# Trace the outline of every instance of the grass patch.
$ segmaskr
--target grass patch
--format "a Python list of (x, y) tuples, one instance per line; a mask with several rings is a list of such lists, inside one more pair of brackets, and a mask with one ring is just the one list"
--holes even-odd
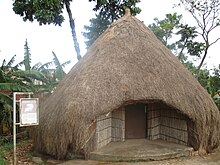
[(1, 158), (0, 159), (0, 165), (7, 165), (6, 161)]
[(12, 142), (4, 143), (4, 139), (2, 139), (5, 137), (3, 137), (1, 138), (0, 139), (0, 165), (6, 165), (7, 163), (5, 157), (8, 152), (12, 149), (13, 149), (13, 143)]

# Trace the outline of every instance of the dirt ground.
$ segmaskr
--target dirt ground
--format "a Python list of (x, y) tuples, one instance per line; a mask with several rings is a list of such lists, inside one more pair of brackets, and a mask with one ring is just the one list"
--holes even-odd
[(187, 157), (183, 158), (173, 159), (160, 161), (142, 162), (117, 162), (113, 163), (109, 162), (97, 162), (93, 161), (77, 160), (73, 160), (64, 162), (59, 165), (106, 165), (104, 164), (109, 165), (220, 165), (220, 152), (217, 153), (214, 153), (202, 158), (203, 157), (197, 156)]
[[(161, 161), (157, 161), (139, 162), (135, 161), (125, 162), (100, 162), (88, 160), (89, 161), (83, 160), (73, 160), (60, 163), (60, 165), (220, 165), (220, 148), (217, 148), (215, 152), (202, 157), (198, 155), (198, 152), (193, 152), (191, 153), (195, 156), (186, 157), (182, 157), (173, 159), (169, 159)], [(134, 146), (138, 146), (137, 149), (143, 152), (143, 148), (147, 148), (151, 151), (144, 151), (145, 155), (150, 153), (155, 152), (161, 156), (161, 158), (168, 158), (163, 156), (163, 154), (167, 154), (169, 150), (170, 151), (174, 151), (175, 148), (170, 147), (169, 146), (165, 153), (163, 149), (164, 148), (163, 143), (159, 142), (154, 142), (158, 145), (154, 145), (151, 141), (149, 145), (145, 140), (141, 144), (139, 139), (138, 142), (134, 141), (129, 141), (129, 146), (133, 145), (134, 142)], [(132, 150), (134, 154), (138, 154), (138, 152), (131, 147), (126, 146), (128, 145), (121, 144), (121, 146), (117, 142), (117, 146), (115, 146), (117, 149), (113, 148), (114, 146), (107, 146), (105, 152), (102, 150), (98, 151), (104, 155), (106, 155), (110, 154), (111, 155), (111, 150), (108, 148), (112, 147), (114, 151), (112, 154), (115, 154), (123, 157), (128, 156), (128, 157), (132, 157), (132, 155), (129, 155), (131, 150)], [(122, 149), (124, 148), (128, 150), (119, 150), (120, 152), (116, 152), (118, 148)], [(107, 159), (98, 159), (101, 160), (109, 160)], [(168, 144), (172, 146), (172, 144), (166, 143), (164, 144)], [(147, 159), (150, 160), (157, 160), (155, 159)], [(175, 145), (174, 145), (174, 147), (179, 147)], [(120, 154), (121, 151), (124, 154)], [(158, 149), (154, 149), (158, 147), (159, 145)], [(147, 146), (144, 145), (146, 144)]]
[[(28, 141), (17, 147), (18, 154), (17, 152), (18, 165), (51, 165), (55, 164), (64, 165), (220, 165), (220, 148), (214, 153), (208, 155), (204, 157), (196, 156), (177, 158), (179, 159), (172, 159), (160, 161), (140, 162), (100, 162), (88, 160), (79, 160), (59, 161), (55, 160), (51, 159), (52, 158), (46, 159), (42, 158), (44, 162), (40, 163), (41, 164), (32, 161), (32, 155), (30, 155), (30, 152), (32, 145), (31, 141)], [(7, 158), (8, 162), (9, 165), (13, 164), (13, 153), (12, 151), (7, 155), (6, 160)]]

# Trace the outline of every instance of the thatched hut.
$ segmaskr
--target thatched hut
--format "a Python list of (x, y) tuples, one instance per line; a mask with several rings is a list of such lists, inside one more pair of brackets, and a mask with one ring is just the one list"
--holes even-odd
[(219, 145), (219, 137), (220, 121), (219, 112), (217, 108), (209, 95), (205, 90), (192, 75), (178, 60), (156, 37), (143, 23), (131, 15), (128, 14), (123, 17), (114, 23), (102, 34), (90, 48), (87, 53), (71, 70), (64, 78), (54, 92), (43, 104), (40, 110), (40, 124), (34, 131), (33, 139), (36, 149), (40, 151), (51, 155), (59, 159), (65, 158), (68, 153), (81, 154), (88, 156), (90, 152), (100, 148), (113, 141), (125, 141), (126, 139), (145, 138), (150, 140), (161, 139), (185, 145), (191, 146), (200, 153), (206, 153), (211, 151)]

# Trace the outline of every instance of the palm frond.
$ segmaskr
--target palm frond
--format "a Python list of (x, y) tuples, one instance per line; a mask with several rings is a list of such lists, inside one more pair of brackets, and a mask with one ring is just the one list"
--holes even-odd
[(54, 62), (48, 62), (44, 64), (43, 64), (39, 67), (38, 71), (40, 71), (44, 74), (46, 74), (50, 73), (49, 67), (54, 64), (52, 63)]
[(60, 65), (63, 67), (64, 67), (72, 62), (71, 61), (70, 59), (69, 61), (67, 61)]
[(40, 62), (37, 63), (30, 69), (35, 70), (39, 70), (39, 69), (42, 65), (42, 63)]
[(52, 52), (54, 57), (53, 60), (53, 62), (56, 68), (54, 75), (58, 80), (60, 80), (64, 77), (65, 73), (63, 70), (63, 68), (59, 60), (54, 52)]
[(27, 90), (27, 92), (31, 90), (26, 86), (22, 86), (16, 83), (0, 83), (0, 93), (1, 91), (1, 90), (12, 91), (22, 91), (26, 92)]
[(13, 67), (15, 68), (13, 69), (18, 70), (18, 67), (22, 67), (24, 64), (24, 60), (20, 62)]
[(55, 72), (56, 69), (55, 69), (50, 68), (46, 70), (51, 73), (54, 72)]
[(1, 103), (5, 103), (11, 105), (13, 104), (13, 102), (12, 98), (5, 94), (0, 91), (0, 101)]
[(1, 69), (5, 66), (6, 62), (6, 60), (4, 59), (1, 66)]
[(0, 73), (0, 83), (3, 82), (5, 82), (5, 78), (3, 70), (1, 68)]
[(15, 60), (16, 55), (14, 55), (9, 61), (6, 66), (11, 68)]
[(56, 68), (59, 67), (61, 67), (61, 64), (55, 53), (52, 51), (53, 57), (53, 62)]
[(46, 69), (47, 69), (54, 63), (50, 62), (48, 62), (44, 64), (40, 67)]
[(45, 82), (47, 82), (47, 79), (44, 74), (36, 70), (32, 70), (28, 71), (27, 71), (20, 70), (16, 71), (10, 74), (13, 76), (22, 78), (26, 78), (26, 80), (30, 79), (35, 80), (33, 79)]

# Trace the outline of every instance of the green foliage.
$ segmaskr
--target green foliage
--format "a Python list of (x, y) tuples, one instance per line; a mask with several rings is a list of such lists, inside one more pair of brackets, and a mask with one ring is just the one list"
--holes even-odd
[(11, 128), (12, 122), (12, 115), (11, 117), (12, 111), (12, 104), (13, 102), (11, 96), (10, 96), (6, 93), (11, 93), (8, 91), (21, 91), (28, 90), (25, 83), (22, 80), (16, 79), (16, 77), (11, 74), (20, 70), (17, 68), (17, 64), (15, 67), (12, 66), (14, 61), (15, 56), (14, 55), (8, 63), (7, 64), (5, 59), (0, 70), (0, 135), (4, 134), (3, 133), (3, 124), (6, 124), (9, 129)]
[(209, 76), (206, 88), (207, 88), (208, 91), (212, 97), (214, 101), (219, 109), (220, 111), (220, 64), (218, 68), (214, 68), (214, 71), (212, 75), (210, 76)]
[(210, 89), (210, 93), (212, 97), (219, 95), (220, 97), (220, 63), (219, 66), (213, 69), (213, 73), (211, 77), (210, 76), (209, 81), (208, 88)]
[[(124, 11), (125, 7), (126, 7), (130, 8), (132, 15), (135, 15), (141, 12), (141, 10), (138, 6), (137, 8), (136, 4), (141, 1), (139, 0), (104, 0), (98, 0), (97, 3), (97, 4), (93, 10), (99, 12), (100, 15), (102, 15), (103, 19), (108, 20), (111, 22), (113, 22), (119, 18), (124, 15)], [(88, 0), (91, 1), (95, 1), (93, 0)]]
[(27, 21), (28, 20), (32, 22), (32, 21), (36, 20), (38, 21), (40, 25), (45, 24), (50, 24), (61, 25), (64, 20), (64, 18), (62, 15), (62, 9), (64, 8), (63, 3), (63, 1), (59, 0), (45, 0), (47, 1), (41, 0), (15, 0), (13, 4), (13, 8), (14, 12), (24, 18), (22, 19), (25, 21)]
[[(135, 5), (141, 0), (98, 0), (97, 3), (97, 4), (93, 10), (97, 12), (96, 17), (91, 19), (90, 20), (90, 25), (88, 26), (84, 26), (84, 28), (86, 31), (87, 32), (83, 32), (83, 36), (86, 38), (86, 42), (85, 43), (87, 46), (87, 48), (91, 46), (94, 41), (105, 31), (110, 24), (125, 14), (125, 8), (129, 8), (131, 10), (131, 14), (134, 15), (139, 14), (141, 11), (141, 9)], [(91, 1), (95, 1), (93, 0), (88, 0)]]
[(198, 71), (200, 70), (208, 54), (208, 51), (211, 46), (217, 42), (220, 38), (219, 36), (213, 36), (211, 37), (217, 29), (217, 27), (219, 31), (220, 23), (219, 17), (220, 15), (220, 1), (218, 0), (180, 0), (181, 4), (178, 4), (185, 7), (186, 11), (188, 11), (192, 16), (196, 22), (198, 27), (198, 32), (201, 37), (202, 37), (204, 45), (193, 45), (193, 49), (191, 50), (196, 50), (200, 49), (200, 46), (202, 46), (204, 50), (205, 51), (202, 51), (201, 61), (198, 67)]
[[(12, 78), (11, 82), (0, 83), (0, 90), (11, 91), (30, 92), (30, 90), (27, 85), (26, 85), (20, 81), (15, 80), (14, 82)], [(4, 99), (5, 101), (5, 98)]]
[[(5, 103), (5, 105), (11, 105), (12, 103), (13, 102), (11, 97), (7, 95), (2, 92), (0, 92), (0, 103)], [(0, 85), (1, 85), (1, 84), (0, 83)], [(1, 87), (0, 86), (0, 88), (1, 88)], [(4, 107), (4, 104), (3, 105)]]
[(61, 64), (56, 55), (53, 51), (52, 53), (54, 58), (53, 59), (53, 63), (55, 66), (56, 67), (54, 71), (54, 75), (55, 79), (61, 80), (65, 75), (65, 73), (63, 69), (66, 65), (70, 64), (71, 61), (67, 61), (62, 64)]
[[(38, 63), (31, 67), (31, 57), (30, 50), (28, 46), (27, 39), (25, 42), (24, 56), (24, 60), (14, 66), (15, 56), (10, 59), (8, 63), (4, 59), (0, 70), (0, 135), (2, 134), (2, 130), (3, 122), (10, 130), (12, 123), (12, 105), (13, 103), (12, 96), (6, 93), (19, 92), (34, 92), (35, 94), (40, 93), (51, 93), (55, 88), (59, 81), (64, 77), (65, 73), (63, 68), (70, 63), (70, 61), (64, 62), (62, 65), (57, 57), (53, 51), (53, 55), (54, 57), (52, 62), (49, 62), (44, 64)], [(24, 70), (18, 68), (24, 65), (26, 70)], [(48, 68), (54, 64), (55, 69)]]
[(178, 15), (177, 13), (172, 13), (174, 14), (166, 14), (166, 15), (165, 19), (161, 20), (157, 18), (154, 19), (154, 23), (150, 24), (149, 27), (163, 44), (173, 51), (173, 52), (184, 64), (186, 61), (186, 54), (193, 56), (200, 57), (200, 54), (203, 53), (204, 49), (204, 43), (199, 42), (195, 41), (196, 37), (198, 37), (198, 33), (195, 27), (192, 27), (187, 24), (182, 24), (182, 15)]
[(200, 72), (197, 72), (197, 67), (193, 64), (194, 63), (188, 60), (185, 60), (183, 63), (192, 74), (196, 77), (199, 82), (207, 91), (213, 99), (220, 111), (220, 64), (218, 68), (214, 68), (213, 70), (204, 69), (200, 69)]
[(182, 16), (175, 13), (173, 14), (167, 14), (164, 20), (160, 20), (157, 18), (154, 19), (155, 22), (148, 26), (155, 34), (161, 42), (176, 54), (179, 59), (198, 80), (202, 86), (206, 89), (213, 99), (220, 110), (220, 96), (218, 96), (219, 91), (220, 87), (220, 68), (214, 68), (212, 72), (206, 69), (201, 69), (198, 73), (198, 69), (193, 62), (188, 59), (188, 55), (199, 57), (206, 51), (207, 51), (205, 43), (196, 41), (196, 40), (200, 35), (196, 28), (192, 27), (187, 24), (182, 24)]
[(112, 24), (111, 23), (109, 20), (105, 19), (104, 20), (100, 14), (96, 15), (96, 18), (94, 18), (90, 19), (90, 25), (88, 26), (84, 26), (84, 29), (87, 31), (82, 33), (83, 35), (87, 40), (86, 39), (85, 43), (87, 46), (87, 48), (91, 46), (94, 41), (107, 29), (108, 25)]
[(199, 42), (195, 41), (195, 39), (198, 35), (198, 32), (196, 31), (196, 27), (190, 27), (187, 23), (186, 25), (180, 24), (182, 25), (177, 25), (178, 31), (176, 34), (181, 36), (180, 40), (176, 42), (178, 46), (179, 50), (180, 48), (181, 50), (178, 54), (178, 58), (181, 60), (184, 55), (183, 53), (184, 49), (187, 49), (187, 53), (192, 56), (195, 56), (200, 57), (200, 56), (204, 50), (204, 43)]
[(0, 140), (0, 165), (7, 165), (7, 162), (5, 158), (7, 152), (9, 152), (12, 148), (13, 150), (13, 143), (5, 143), (4, 137), (1, 137)]
[(6, 165), (6, 162), (3, 156), (0, 155), (0, 164), (2, 165)]
[(182, 15), (178, 15), (177, 13), (172, 13), (174, 14), (166, 14), (166, 15), (165, 19), (161, 20), (157, 19), (159, 18), (154, 18), (154, 23), (153, 23), (148, 26), (154, 33), (162, 43), (170, 49), (175, 49), (175, 43), (171, 43), (171, 44), (168, 43), (171, 38), (175, 35), (175, 32), (174, 32), (178, 27), (180, 24), (182, 19)]
[(192, 72), (192, 74), (196, 76), (199, 82), (207, 91), (213, 99), (220, 111), (220, 64), (218, 68), (214, 68), (213, 70), (203, 69), (200, 70), (200, 72), (197, 72), (197, 68), (192, 62), (188, 61), (185, 63), (184, 63), (187, 68)]
[(217, 94), (214, 96), (213, 95), (213, 99), (217, 106), (220, 111), (220, 89)]
[[(77, 55), (77, 60), (81, 59), (79, 44), (77, 38), (75, 30), (75, 23), (73, 18), (72, 17), (72, 13), (70, 7), (70, 2), (73, 0), (14, 0), (13, 7), (14, 12), (22, 17), (24, 21), (31, 21), (31, 22), (35, 20), (41, 25), (52, 24), (61, 26), (64, 20), (64, 18), (62, 14), (64, 7), (65, 7), (69, 17), (69, 19), (74, 45), (75, 50)], [(27, 48), (27, 53), (28, 51), (28, 46)]]
[(31, 59), (30, 48), (29, 50), (27, 39), (26, 39), (24, 47), (24, 63), (25, 69), (26, 71), (30, 71), (31, 67), (30, 65), (31, 63)]

